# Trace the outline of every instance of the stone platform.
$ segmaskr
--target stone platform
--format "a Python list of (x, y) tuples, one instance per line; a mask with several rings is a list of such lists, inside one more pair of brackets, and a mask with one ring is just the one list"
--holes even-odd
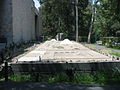
[(22, 57), (18, 59), (18, 62), (29, 61), (44, 61), (42, 62), (46, 61), (59, 62), (72, 62), (74, 63), (79, 62), (77, 63), (82, 62), (101, 62), (112, 61), (112, 58), (99, 53), (92, 50), (86, 47), (79, 43), (72, 41), (68, 41), (70, 40), (66, 39), (63, 41), (57, 41), (53, 39), (54, 40), (48, 41), (47, 41), (44, 43), (39, 45), (39, 47), (38, 47), (32, 51), (28, 53)]

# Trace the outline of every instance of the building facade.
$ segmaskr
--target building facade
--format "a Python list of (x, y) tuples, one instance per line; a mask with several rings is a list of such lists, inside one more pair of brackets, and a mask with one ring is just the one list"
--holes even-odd
[(6, 39), (7, 44), (9, 44), (13, 42), (16, 43), (20, 43), (25, 41), (29, 41), (32, 40), (39, 39), (41, 32), (40, 34), (42, 27), (41, 20), (41, 16), (40, 12), (36, 9), (33, 1), (31, 0), (1, 0), (0, 3), (0, 41), (5, 41)]

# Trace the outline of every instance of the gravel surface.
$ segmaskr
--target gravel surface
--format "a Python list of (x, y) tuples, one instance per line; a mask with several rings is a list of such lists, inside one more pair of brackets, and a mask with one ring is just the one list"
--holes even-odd
[(79, 43), (66, 39), (62, 41), (57, 41), (54, 39), (53, 39), (49, 41), (44, 42), (46, 43), (41, 44), (36, 48), (30, 52), (26, 54), (22, 57), (17, 60), (21, 62), (24, 61), (46, 61), (61, 62), (61, 63), (64, 62), (74, 62), (72, 63), (79, 62), (100, 62), (107, 61), (111, 61), (113, 60), (109, 57), (94, 51), (89, 49), (89, 48), (86, 47)]

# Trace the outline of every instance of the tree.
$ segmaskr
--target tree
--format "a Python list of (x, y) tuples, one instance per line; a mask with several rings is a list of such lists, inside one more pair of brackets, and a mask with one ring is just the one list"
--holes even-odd
[[(42, 8), (43, 22), (43, 34), (48, 37), (54, 38), (57, 33), (64, 33), (64, 36), (65, 34), (66, 38), (68, 38), (73, 40), (74, 39), (75, 41), (75, 32), (76, 34), (75, 30), (74, 25), (75, 27), (75, 14), (74, 10), (75, 8), (75, 4), (71, 2), (73, 1), (71, 0), (50, 0), (46, 2), (44, 2), (44, 5), (43, 3), (41, 10)], [(86, 31), (84, 27), (85, 27), (83, 18), (84, 10), (86, 9), (88, 2), (88, 0), (80, 0), (78, 3), (78, 15), (79, 13), (78, 17), (79, 21), (78, 23), (79, 25), (78, 29), (81, 30)], [(80, 35), (86, 35), (80, 31), (79, 34)]]
[(96, 10), (95, 15), (95, 20), (93, 24), (94, 29), (93, 27), (92, 37), (96, 38), (95, 39), (95, 40), (99, 40), (99, 37), (106, 37), (113, 36), (117, 36), (117, 34), (116, 34), (120, 29), (120, 16), (119, 18), (120, 14), (120, 8), (119, 4), (120, 6), (120, 1), (118, 0), (99, 0), (99, 4), (96, 4), (95, 6)]

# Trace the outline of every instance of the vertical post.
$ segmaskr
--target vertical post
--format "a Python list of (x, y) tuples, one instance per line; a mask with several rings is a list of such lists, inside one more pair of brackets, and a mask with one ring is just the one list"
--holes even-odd
[(39, 73), (36, 73), (35, 80), (37, 83), (39, 80)]
[(76, 0), (75, 9), (76, 7), (76, 42), (78, 42), (78, 0)]
[(8, 79), (8, 62), (5, 62), (5, 80), (7, 83)]
[(39, 60), (41, 63), (41, 56), (39, 56)]

